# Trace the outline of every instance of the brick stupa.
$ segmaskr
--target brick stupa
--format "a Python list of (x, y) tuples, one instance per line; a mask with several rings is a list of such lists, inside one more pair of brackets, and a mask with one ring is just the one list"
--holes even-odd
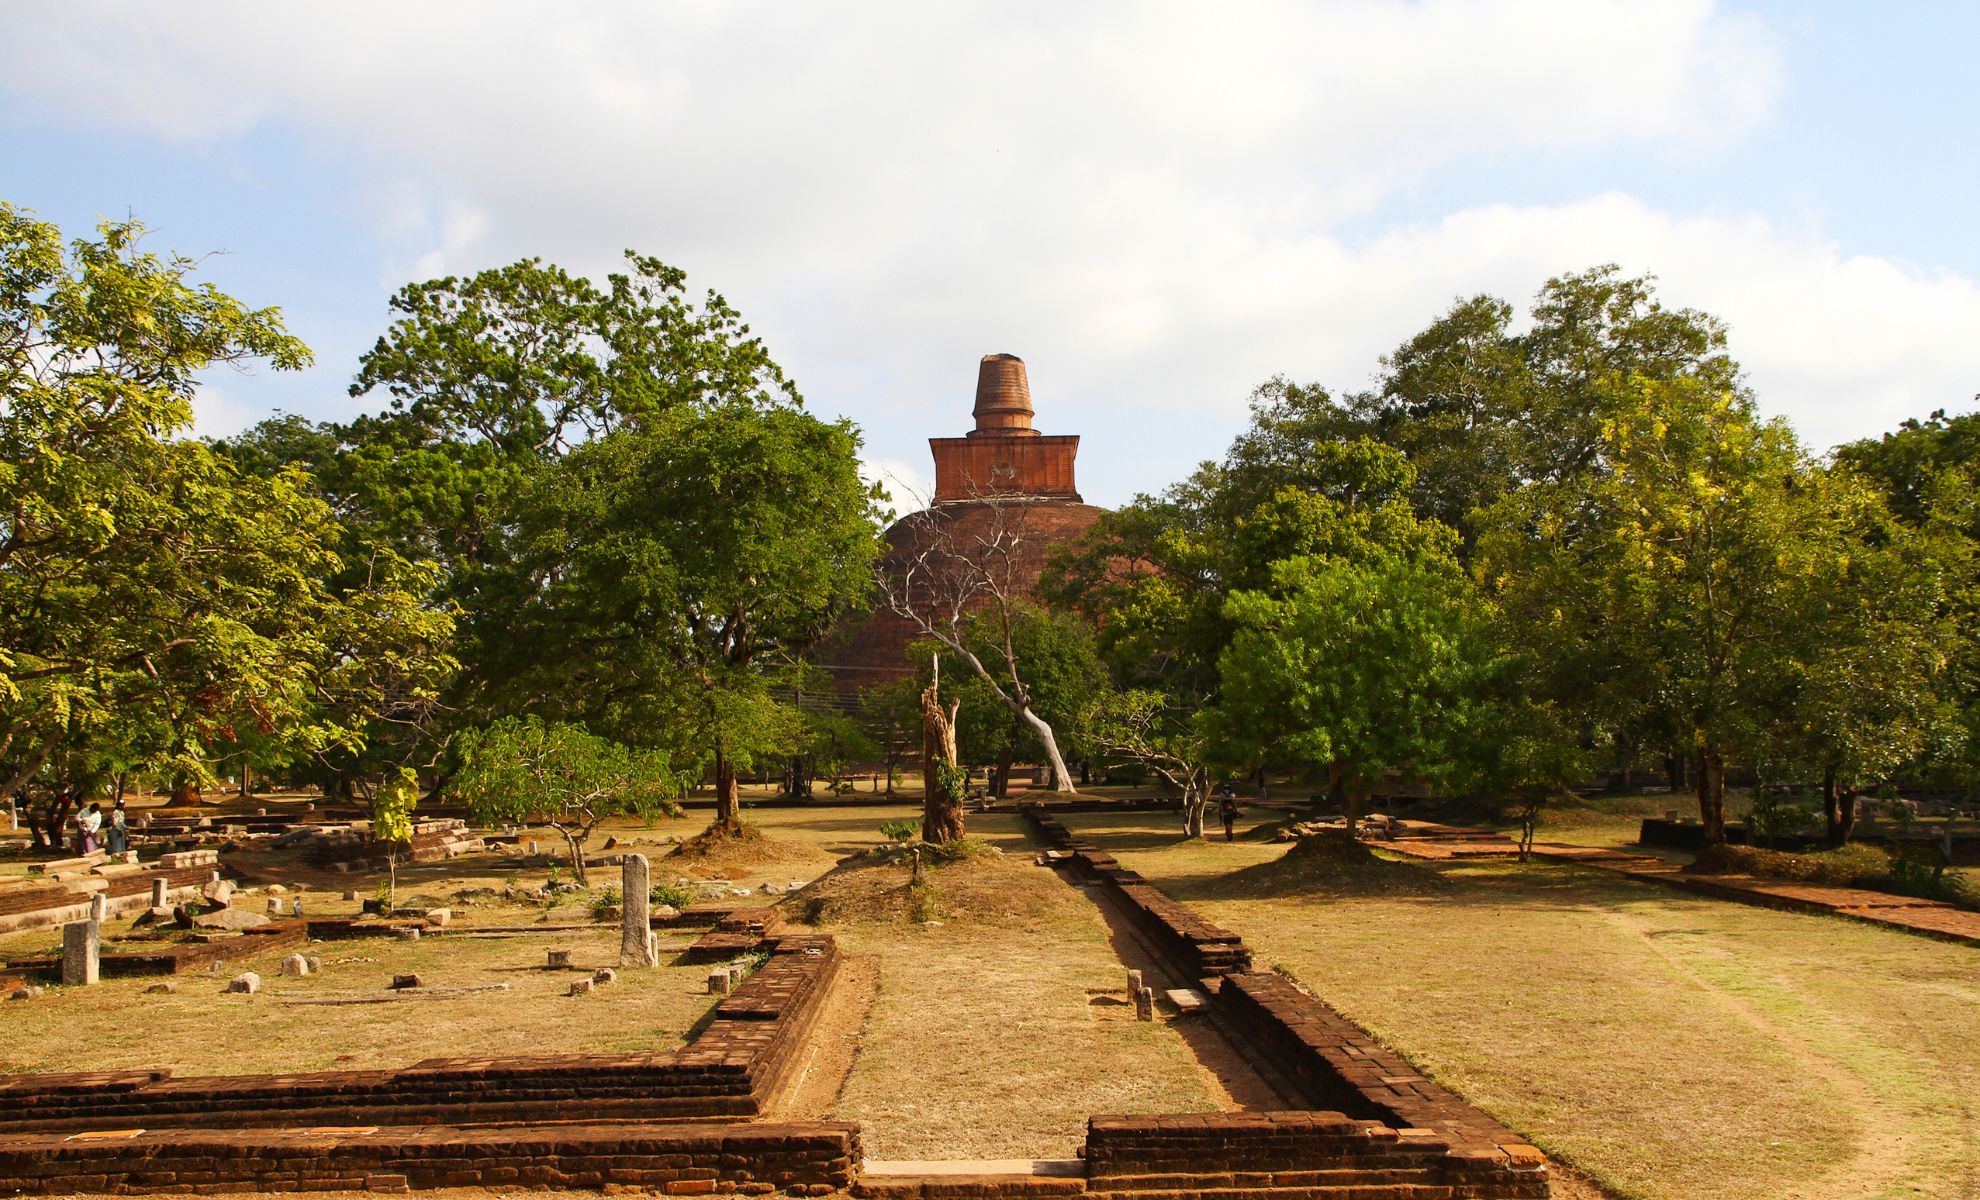
[[(910, 559), (941, 537), (951, 545), (971, 545), (976, 534), (988, 534), (999, 522), (1022, 529), (1022, 549), (1017, 562), (1020, 586), (1027, 592), (1035, 588), (1049, 552), (1085, 533), (1104, 510), (1083, 503), (1076, 487), (1075, 462), (1080, 439), (1077, 435), (1044, 435), (1032, 426), (1034, 411), (1024, 361), (1011, 354), (991, 354), (980, 360), (973, 412), (976, 426), (964, 436), (930, 438), (935, 467), (935, 487), (929, 508), (900, 519), (886, 533), (888, 568)], [(905, 650), (919, 635), (910, 621), (882, 607), (854, 621), (824, 649), (819, 661), (830, 666), (840, 695), (914, 674)]]

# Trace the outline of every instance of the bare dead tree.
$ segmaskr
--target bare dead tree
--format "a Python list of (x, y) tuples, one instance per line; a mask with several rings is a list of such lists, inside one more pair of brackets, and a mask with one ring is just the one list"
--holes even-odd
[(935, 655), (931, 665), (931, 684), (920, 694), (923, 728), (924, 808), (922, 839), (931, 844), (943, 844), (962, 837), (965, 829), (962, 768), (959, 763), (955, 729), (961, 699), (951, 700), (945, 708), (940, 698), (940, 656)]
[[(1045, 752), (1055, 791), (1076, 792), (1051, 725), (1033, 710), (1031, 692), (1022, 675), (1015, 644), (1015, 627), (1021, 603), (1046, 547), (1028, 536), (1027, 524), (1032, 506), (1017, 498), (988, 494), (935, 506), (917, 515), (919, 543), (882, 561), (878, 581), (888, 608), (963, 662), (990, 688), (997, 699), (1037, 737)], [(966, 622), (977, 615), (985, 619), (993, 647), (988, 664), (971, 646), (966, 636)], [(966, 506), (989, 514), (986, 522), (950, 519)]]

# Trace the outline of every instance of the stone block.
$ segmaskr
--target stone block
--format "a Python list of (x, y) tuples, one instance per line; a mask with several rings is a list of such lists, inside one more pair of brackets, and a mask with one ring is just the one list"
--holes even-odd
[(578, 996), (589, 995), (593, 989), (593, 979), (583, 979), (570, 982), (567, 995)]
[(707, 976), (707, 993), (713, 995), (726, 995), (731, 989), (731, 974), (727, 967), (712, 969)]
[(245, 972), (231, 979), (227, 989), (229, 993), (239, 993), (251, 995), (257, 993), (261, 985), (261, 978), (256, 972)]
[(423, 918), (428, 925), (437, 928), (443, 928), (449, 926), (451, 919), (451, 910), (443, 907), (427, 910)]
[(569, 949), (549, 949), (547, 953), (546, 969), (569, 969), (572, 965), (571, 957), (573, 952)]
[(82, 986), (95, 984), (99, 981), (100, 961), (100, 923), (95, 920), (64, 925), (61, 967), (61, 981), (66, 986)]
[(608, 966), (595, 970), (592, 977), (594, 983), (600, 985), (610, 984), (616, 981), (616, 971)]
[(306, 977), (311, 973), (307, 958), (300, 954), (290, 954), (283, 959), (281, 965), (282, 975), (294, 977)]
[(398, 928), (394, 931), (396, 939), (404, 941), (416, 941), (421, 939), (421, 930), (417, 927)]
[(650, 968), (658, 965), (657, 947), (650, 929), (650, 868), (648, 860), (643, 854), (624, 854), (621, 864), (622, 874), (622, 901), (620, 966)]
[(389, 985), (389, 989), (396, 990), (416, 989), (423, 986), (422, 978), (417, 973), (411, 974), (398, 974), (394, 975)]
[(167, 908), (169, 904), (168, 892), (170, 882), (162, 877), (151, 881), (151, 898), (150, 907), (154, 909)]

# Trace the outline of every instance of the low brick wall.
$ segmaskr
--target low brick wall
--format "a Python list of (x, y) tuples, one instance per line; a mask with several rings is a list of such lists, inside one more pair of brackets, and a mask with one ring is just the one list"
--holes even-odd
[(167, 881), (169, 899), (176, 902), (190, 898), (209, 877), (212, 867), (171, 870), (132, 871), (124, 874), (87, 876), (69, 882), (91, 884), (85, 888), (70, 887), (64, 882), (32, 883), (0, 889), (0, 934), (88, 920), (93, 894), (104, 895), (108, 912), (112, 917), (149, 908), (153, 880), (162, 877)]
[(1469, 1197), (1514, 1200), (1548, 1195), (1545, 1155), (1503, 1125), (1431, 1081), (1348, 1019), (1275, 973), (1250, 971), (1251, 955), (1236, 935), (1212, 925), (1070, 831), (1043, 809), (1026, 806), (1023, 813), (1075, 871), (1106, 886), (1122, 901), (1140, 929), (1176, 969), (1201, 979), (1211, 998), (1211, 1013), (1249, 1052), (1295, 1084), (1314, 1111), (1092, 1118), (1087, 1149), (1091, 1191), (1211, 1193), (1286, 1188), (1317, 1189), (1310, 1193), (1374, 1200)]
[(534, 1121), (718, 1119), (758, 1115), (779, 1084), (839, 966), (839, 952), (830, 936), (792, 936), (764, 942), (771, 959), (719, 1005), (695, 1041), (677, 1051), (615, 1056), (537, 1056), (482, 1059), (435, 1058), (398, 1070), (174, 1078), (166, 1072), (0, 1076), (0, 1133), (113, 1129), (135, 1127), (281, 1128), (309, 1125), (452, 1125)]
[(1103, 884), (1124, 904), (1137, 926), (1187, 977), (1198, 978), (1213, 977), (1250, 969), (1251, 957), (1240, 936), (1207, 921), (1145, 881), (1141, 876), (1090, 844), (1078, 841), (1064, 825), (1035, 805), (1021, 810), (1050, 845), (1070, 853), (1072, 867), (1087, 879)]
[[(104, 978), (182, 974), (219, 969), (215, 966), (247, 960), (303, 946), (311, 933), (302, 920), (288, 919), (242, 931), (239, 936), (220, 938), (211, 941), (162, 944), (139, 950), (104, 951), (99, 956), (100, 974)], [(9, 961), (8, 971), (59, 980), (61, 960), (57, 955)]]
[(1351, 1197), (1355, 1200), (1434, 1200), (1457, 1197), (1534, 1200), (1548, 1196), (1548, 1183), (1541, 1159), (1517, 1164), (1504, 1154), (1468, 1154), (1427, 1129), (1401, 1129), (1325, 1111), (1219, 1113), (1149, 1116), (1096, 1116), (1089, 1120), (1086, 1148), (1089, 1192), (1115, 1194), (1261, 1194)]
[(94, 1135), (0, 1135), (0, 1194), (110, 1193), (125, 1194), (433, 1188), (458, 1186), (599, 1188), (619, 1184), (667, 1194), (825, 1194), (848, 1187), (859, 1150), (857, 1125), (824, 1122), (728, 1124), (582, 1124), (525, 1128), (365, 1128), (256, 1130), (134, 1130)]

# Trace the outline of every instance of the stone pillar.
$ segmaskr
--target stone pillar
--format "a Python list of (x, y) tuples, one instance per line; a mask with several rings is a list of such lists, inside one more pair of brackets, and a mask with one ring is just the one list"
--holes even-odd
[(151, 908), (158, 909), (168, 907), (168, 881), (164, 878), (157, 878), (152, 881), (151, 890)]
[(91, 894), (89, 919), (92, 924), (99, 924), (108, 918), (107, 896), (101, 892)]
[(71, 923), (64, 926), (61, 975), (64, 986), (92, 985), (98, 982), (100, 959), (100, 925), (96, 920)]
[(650, 927), (650, 888), (648, 859), (642, 854), (628, 853), (622, 857), (622, 929), (621, 966), (653, 967), (658, 965), (656, 942)]

